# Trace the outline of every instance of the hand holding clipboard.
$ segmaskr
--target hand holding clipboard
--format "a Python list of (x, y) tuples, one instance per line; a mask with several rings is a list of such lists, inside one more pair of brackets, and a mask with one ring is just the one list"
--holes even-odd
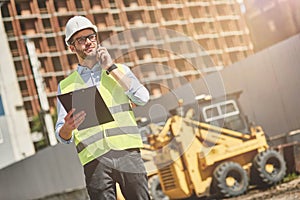
[[(81, 130), (102, 124), (109, 122), (114, 120), (109, 110), (99, 92), (96, 86), (91, 86), (93, 87), (86, 88), (63, 94), (57, 96), (60, 101), (65, 109), (68, 113), (69, 117), (75, 116), (73, 118), (78, 121), (75, 121), (80, 123), (77, 129)], [(81, 121), (81, 117), (85, 118), (81, 123)], [(72, 111), (73, 108), (76, 111)]]

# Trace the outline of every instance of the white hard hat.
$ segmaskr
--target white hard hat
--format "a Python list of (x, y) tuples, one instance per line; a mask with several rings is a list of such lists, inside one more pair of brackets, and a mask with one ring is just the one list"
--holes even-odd
[(97, 27), (94, 25), (92, 23), (88, 18), (81, 16), (75, 16), (68, 20), (68, 21), (66, 25), (65, 32), (65, 42), (68, 46), (69, 45), (68, 42), (73, 35), (77, 32), (84, 29), (90, 28), (94, 30), (97, 34)]

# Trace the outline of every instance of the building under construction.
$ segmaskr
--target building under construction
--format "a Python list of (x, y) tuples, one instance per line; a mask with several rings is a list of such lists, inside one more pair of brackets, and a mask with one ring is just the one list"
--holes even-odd
[[(131, 67), (136, 75), (149, 90), (152, 98), (158, 97), (171, 89), (176, 88), (187, 81), (196, 80), (203, 73), (221, 69), (226, 66), (243, 59), (254, 52), (245, 22), (240, 11), (240, 4), (235, 0), (137, 0), (125, 0), (121, 1), (109, 0), (69, 0), (65, 1), (51, 0), (12, 0), (7, 2), (1, 7), (4, 26), (6, 31), (13, 59), (24, 104), (29, 121), (42, 110), (28, 52), (26, 48), (26, 41), (30, 40), (34, 42), (40, 67), (39, 72), (43, 79), (45, 89), (52, 113), (56, 106), (56, 92), (59, 81), (65, 78), (77, 65), (76, 56), (70, 52), (64, 42), (64, 35), (65, 25), (69, 18), (75, 15), (85, 15), (98, 27), (99, 38), (108, 49), (117, 62), (124, 63)], [(178, 41), (183, 41), (182, 37), (195, 41), (205, 52), (205, 54), (197, 48), (194, 54), (180, 49), (191, 49), (189, 45), (181, 45)], [(162, 29), (173, 30), (179, 38), (173, 38), (167, 42), (165, 37), (157, 38), (156, 30)], [(210, 58), (213, 63), (202, 67), (202, 71), (197, 70), (197, 60), (205, 55)], [(162, 47), (156, 48), (151, 45), (167, 45), (171, 48), (183, 52), (184, 56), (176, 55)], [(142, 29), (146, 31), (138, 31), (122, 34), (125, 30)], [(115, 44), (108, 38), (117, 35)]]

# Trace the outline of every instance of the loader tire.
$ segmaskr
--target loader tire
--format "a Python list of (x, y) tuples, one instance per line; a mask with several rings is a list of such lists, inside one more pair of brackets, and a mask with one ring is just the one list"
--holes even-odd
[(255, 184), (260, 187), (268, 187), (275, 184), (279, 183), (284, 177), (286, 172), (286, 164), (284, 160), (282, 155), (278, 152), (274, 150), (268, 150), (261, 152), (255, 156), (252, 166), (251, 171), (251, 183)]
[(150, 177), (148, 181), (149, 185), (149, 189), (151, 198), (153, 200), (169, 200), (169, 197), (164, 194), (162, 189), (161, 186), (160, 181), (158, 175), (153, 175), (155, 176)]
[(247, 173), (238, 163), (232, 162), (224, 162), (217, 166), (213, 173), (213, 177), (212, 188), (211, 193), (219, 197), (229, 197), (238, 196), (243, 194), (247, 191), (249, 183)]

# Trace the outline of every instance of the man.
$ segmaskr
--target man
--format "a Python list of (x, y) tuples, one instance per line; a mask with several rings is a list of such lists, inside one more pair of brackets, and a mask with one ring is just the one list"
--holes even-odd
[(149, 94), (147, 90), (137, 79), (127, 66), (120, 64), (115, 64), (112, 59), (106, 48), (101, 46), (97, 39), (97, 27), (92, 24), (87, 18), (80, 16), (75, 16), (68, 21), (66, 25), (66, 36), (65, 40), (70, 50), (76, 54), (79, 62), (77, 70), (59, 83), (58, 94), (63, 94), (81, 88), (94, 86), (96, 85), (105, 103), (109, 109), (115, 121), (81, 130), (76, 129), (82, 124), (86, 117), (86, 113), (73, 109), (67, 113), (58, 99), (58, 119), (56, 125), (56, 134), (57, 138), (60, 142), (68, 144), (74, 140), (79, 158), (83, 166), (86, 179), (86, 187), (91, 200), (100, 199), (116, 199), (116, 181), (120, 186), (121, 190), (125, 198), (129, 200), (145, 200), (149, 199), (147, 177), (144, 165), (139, 150), (143, 145), (130, 104), (132, 102), (138, 105), (144, 105), (149, 99)]

